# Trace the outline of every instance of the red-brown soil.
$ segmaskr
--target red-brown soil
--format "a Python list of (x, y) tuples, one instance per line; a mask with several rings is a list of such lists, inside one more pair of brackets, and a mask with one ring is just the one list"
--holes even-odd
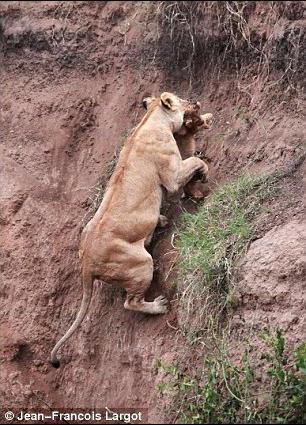
[[(132, 407), (149, 409), (149, 422), (162, 422), (162, 407), (156, 387), (160, 379), (153, 365), (159, 358), (174, 360), (184, 341), (177, 336), (173, 270), (177, 255), (171, 244), (171, 230), (159, 230), (152, 249), (156, 265), (155, 281), (149, 295), (162, 292), (172, 297), (172, 311), (164, 317), (149, 317), (123, 310), (123, 293), (96, 283), (89, 312), (80, 329), (61, 350), (62, 367), (56, 371), (47, 364), (50, 351), (72, 322), (81, 300), (81, 284), (78, 254), (79, 237), (91, 202), (92, 190), (103, 173), (104, 166), (122, 143), (127, 132), (143, 116), (141, 101), (144, 95), (174, 90), (182, 97), (193, 96), (202, 101), (204, 111), (215, 114), (214, 129), (198, 137), (200, 147), (204, 144), (205, 157), (211, 167), (210, 188), (244, 171), (271, 171), (287, 165), (300, 156), (305, 148), (305, 130), (301, 95), (289, 92), (282, 102), (266, 101), (264, 91), (256, 95), (251, 105), (233, 89), (235, 76), (230, 74), (218, 79), (199, 80), (190, 90), (189, 79), (175, 80), (154, 62), (142, 45), (150, 46), (155, 28), (154, 15), (143, 2), (8, 2), (0, 3), (0, 272), (0, 340), (1, 344), (0, 405), (7, 410), (30, 408), (105, 408)], [(275, 324), (285, 324), (285, 331), (293, 342), (303, 337), (302, 319), (304, 308), (300, 298), (305, 294), (305, 226), (302, 201), (305, 185), (304, 168), (300, 168), (284, 182), (283, 199), (271, 205), (273, 218), (263, 217), (259, 239), (252, 245), (243, 265), (243, 302), (236, 315), (238, 340), (242, 324), (270, 319)], [(176, 217), (183, 205), (177, 201), (171, 218)]]

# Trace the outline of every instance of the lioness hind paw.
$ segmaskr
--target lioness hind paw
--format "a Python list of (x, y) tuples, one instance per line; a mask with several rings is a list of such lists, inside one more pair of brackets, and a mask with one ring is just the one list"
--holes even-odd
[(152, 311), (152, 314), (166, 314), (168, 312), (168, 308), (167, 305), (165, 305), (155, 304), (154, 309), (154, 311)]
[(158, 297), (154, 299), (154, 302), (165, 302), (167, 303), (168, 301), (166, 297), (162, 295), (158, 296)]
[(153, 302), (154, 308), (154, 312), (151, 313), (156, 314), (164, 314), (168, 312), (168, 305), (167, 307), (168, 302), (167, 298), (162, 295), (159, 295)]

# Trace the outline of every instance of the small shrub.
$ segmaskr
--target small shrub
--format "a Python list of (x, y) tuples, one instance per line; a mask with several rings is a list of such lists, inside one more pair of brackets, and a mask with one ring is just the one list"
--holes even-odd
[[(274, 80), (272, 85), (284, 83), (292, 87), (300, 81), (304, 72), (303, 51), (305, 47), (305, 30), (298, 25), (286, 25), (286, 20), (292, 21), (302, 19), (304, 7), (299, 1), (284, 2), (270, 1), (265, 2), (251, 1), (161, 1), (155, 3), (158, 31), (156, 56), (160, 58), (160, 63), (174, 71), (178, 69), (184, 77), (187, 72), (191, 81), (199, 71), (206, 71), (205, 78), (208, 72), (216, 79), (227, 71), (236, 74), (238, 87), (242, 88), (238, 78), (250, 68), (255, 79), (265, 84), (270, 80)], [(254, 26), (254, 15), (262, 22), (262, 26), (258, 27)], [(250, 92), (251, 84), (243, 89)]]

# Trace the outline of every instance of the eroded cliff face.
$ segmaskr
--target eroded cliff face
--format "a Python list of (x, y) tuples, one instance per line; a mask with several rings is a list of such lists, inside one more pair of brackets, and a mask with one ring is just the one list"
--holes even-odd
[[(270, 170), (286, 165), (302, 154), (305, 137), (300, 96), (289, 93), (285, 103), (269, 102), (262, 108), (265, 92), (257, 94), (256, 102), (250, 105), (245, 96), (233, 92), (235, 76), (229, 73), (216, 79), (200, 77), (191, 87), (188, 78), (174, 77), (154, 61), (156, 24), (152, 7), (141, 2), (46, 2), (2, 2), (0, 6), (1, 87), (0, 110), (0, 270), (1, 406), (13, 409), (50, 406), (72, 408), (136, 407), (148, 409), (150, 421), (162, 421), (161, 405), (156, 386), (160, 379), (154, 367), (158, 358), (173, 360), (184, 341), (176, 334), (176, 315), (173, 266), (176, 257), (171, 244), (171, 229), (160, 235), (152, 249), (156, 265), (155, 279), (151, 294), (161, 291), (172, 297), (172, 312), (163, 317), (148, 317), (123, 310), (124, 295), (96, 282), (90, 310), (80, 329), (61, 350), (62, 366), (59, 370), (51, 369), (47, 362), (51, 348), (72, 322), (81, 300), (81, 284), (78, 255), (79, 237), (90, 208), (95, 186), (105, 171), (105, 165), (123, 141), (127, 133), (143, 116), (141, 101), (144, 95), (174, 90), (182, 97), (193, 96), (202, 101), (203, 108), (215, 114), (214, 129), (198, 138), (199, 147), (204, 147), (206, 159), (211, 167), (211, 189), (218, 182), (229, 179), (246, 168), (251, 171)], [(242, 303), (238, 328), (242, 317), (261, 321), (268, 304), (275, 323), (282, 314), (278, 297), (269, 297), (269, 288), (279, 287), (281, 302), (286, 302), (286, 332), (299, 337), (302, 333), (302, 306), (294, 294), (305, 289), (305, 262), (303, 248), (302, 202), (304, 171), (302, 167), (287, 182), (283, 190), (286, 203), (274, 205), (274, 221), (267, 221), (263, 227), (263, 238), (252, 245), (244, 266), (246, 299), (256, 299), (263, 309), (253, 312), (258, 304)], [(262, 265), (256, 269), (256, 280), (252, 278), (252, 268), (257, 260)], [(283, 257), (289, 262), (289, 272), (284, 271)], [(264, 296), (257, 295), (257, 281)], [(176, 204), (174, 217), (181, 207)]]

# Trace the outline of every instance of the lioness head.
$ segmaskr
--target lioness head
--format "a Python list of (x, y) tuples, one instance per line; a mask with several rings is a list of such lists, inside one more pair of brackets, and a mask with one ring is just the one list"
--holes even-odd
[(182, 128), (184, 121), (184, 116), (185, 112), (190, 105), (189, 101), (181, 99), (177, 96), (173, 94), (168, 92), (164, 92), (158, 97), (145, 97), (143, 100), (143, 104), (144, 108), (148, 111), (155, 109), (157, 106), (161, 107), (164, 113), (170, 120), (172, 124), (172, 129), (174, 133), (178, 132)]
[(179, 98), (173, 94), (165, 92), (159, 97), (149, 96), (144, 98), (142, 103), (146, 110), (154, 109), (157, 105), (161, 105), (165, 110), (173, 113), (173, 117), (175, 121), (175, 126), (174, 133), (182, 136), (188, 134), (197, 132), (200, 128), (207, 129), (211, 128), (213, 115), (209, 113), (200, 115), (200, 109), (201, 105), (200, 102), (192, 102), (185, 100)]

